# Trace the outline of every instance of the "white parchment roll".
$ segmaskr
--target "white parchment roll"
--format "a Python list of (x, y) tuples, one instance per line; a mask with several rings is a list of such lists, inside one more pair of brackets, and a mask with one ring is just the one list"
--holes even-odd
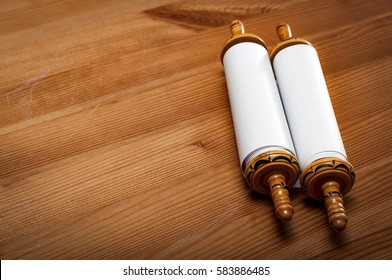
[(315, 160), (328, 157), (339, 158), (347, 161), (346, 154), (332, 106), (318, 56), (316, 50), (311, 46), (307, 44), (295, 44), (297, 45), (288, 46), (278, 52), (273, 60), (273, 65), (283, 104), (300, 165), (302, 170)]
[(243, 42), (234, 45), (227, 50), (224, 55), (223, 60), (232, 114), (240, 162), (242, 165), (251, 158), (263, 152), (274, 150), (285, 150), (290, 152), (295, 155), (294, 145), (292, 141), (273, 73), (267, 50), (262, 45), (251, 42)]

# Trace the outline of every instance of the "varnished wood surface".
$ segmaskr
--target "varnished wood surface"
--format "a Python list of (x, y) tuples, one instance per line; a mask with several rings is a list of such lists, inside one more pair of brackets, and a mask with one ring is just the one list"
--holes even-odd
[[(314, 1), (306, 0), (274, 1), (185, 1), (179, 0), (127, 1), (123, 0), (93, 1), (65, 0), (18, 1), (4, 0), (0, 7), (0, 259), (392, 259), (392, 220), (390, 216), (392, 189), (392, 155), (391, 2), (387, 0)], [(300, 193), (293, 194), (294, 216), (291, 224), (283, 225), (274, 217), (271, 199), (253, 193), (241, 177), (220, 53), (224, 43), (230, 37), (229, 22), (238, 18), (244, 22), (246, 30), (262, 37), (270, 49), (279, 41), (274, 31), (279, 22), (289, 22), (295, 35), (311, 41), (318, 51), (348, 156), (357, 173), (357, 182), (345, 199), (349, 222), (344, 233), (336, 233), (329, 227), (323, 205), (307, 199)]]

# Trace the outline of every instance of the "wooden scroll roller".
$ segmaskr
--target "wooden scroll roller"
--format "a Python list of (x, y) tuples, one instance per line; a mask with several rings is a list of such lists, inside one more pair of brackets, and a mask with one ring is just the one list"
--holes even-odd
[(299, 164), (297, 159), (277, 87), (265, 43), (258, 37), (252, 34), (244, 33), (243, 23), (237, 20), (231, 23), (231, 30), (232, 36), (225, 44), (221, 56), (224, 67), (239, 156), (242, 172), (248, 183), (254, 190), (262, 194), (267, 194), (271, 195), (274, 205), (276, 215), (283, 221), (287, 221), (291, 219), (294, 211), (288, 191), (297, 180), (299, 173)]
[(306, 40), (292, 37), (290, 27), (286, 24), (278, 24), (277, 32), (281, 42), (276, 45), (271, 54), (271, 58), (287, 119), (301, 168), (300, 182), (302, 188), (309, 197), (324, 202), (327, 212), (330, 225), (339, 232), (345, 228), (348, 221), (343, 202), (343, 196), (350, 191), (354, 183), (355, 177), (354, 169), (348, 161), (330, 99), (318, 56), (314, 47)]

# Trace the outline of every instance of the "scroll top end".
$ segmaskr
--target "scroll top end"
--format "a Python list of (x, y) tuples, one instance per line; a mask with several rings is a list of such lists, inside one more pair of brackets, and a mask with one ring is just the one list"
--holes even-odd
[(232, 20), (230, 27), (232, 35), (232, 36), (237, 35), (243, 34), (244, 32), (244, 27), (242, 22), (238, 20), (234, 20), (233, 22)]
[(279, 23), (277, 27), (277, 33), (280, 40), (283, 41), (287, 40), (292, 38), (292, 35), (291, 30), (289, 25), (285, 23)]

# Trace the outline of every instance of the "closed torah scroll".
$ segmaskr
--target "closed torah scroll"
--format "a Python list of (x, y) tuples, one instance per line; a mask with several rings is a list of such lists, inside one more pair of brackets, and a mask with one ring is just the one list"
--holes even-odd
[(224, 68), (236, 140), (242, 173), (253, 190), (262, 194), (271, 195), (274, 205), (275, 213), (280, 220), (287, 221), (291, 219), (294, 211), (289, 195), (289, 190), (297, 180), (299, 173), (299, 164), (295, 155), (295, 151), (279, 94), (266, 46), (263, 40), (253, 34), (245, 33), (243, 25), (239, 20), (231, 22), (231, 29), (232, 37), (226, 42), (222, 51), (221, 58)]
[(301, 172), (300, 177), (301, 187), (308, 196), (316, 200), (323, 201), (326, 207), (330, 225), (338, 231), (343, 230), (348, 222), (343, 202), (343, 196), (350, 191), (354, 183), (355, 177), (354, 169), (348, 161), (324, 77), (316, 49), (307, 41), (300, 38), (293, 38), (288, 24), (278, 24), (277, 32), (281, 42), (276, 45), (271, 53), (271, 58), (285, 112), (298, 158)]

